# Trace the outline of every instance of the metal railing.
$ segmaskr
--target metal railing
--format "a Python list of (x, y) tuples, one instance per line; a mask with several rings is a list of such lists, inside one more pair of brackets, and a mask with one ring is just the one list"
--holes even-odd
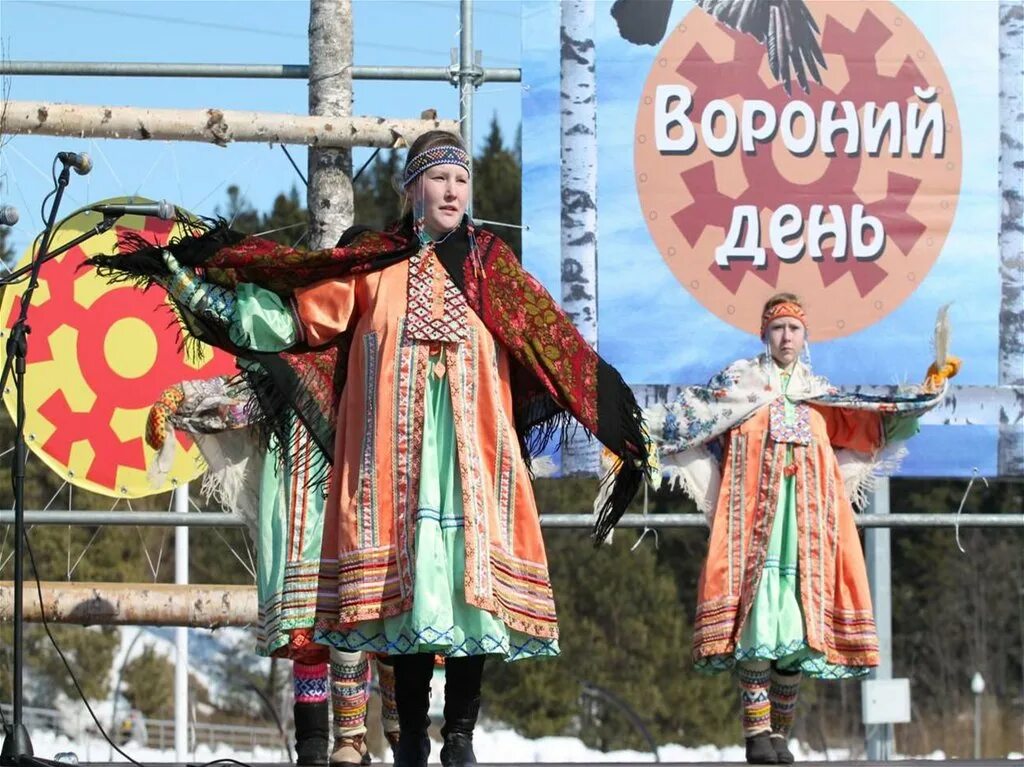
[[(195, 512), (187, 513), (148, 511), (108, 511), (74, 510), (46, 511), (30, 510), (25, 512), (26, 525), (63, 525), (201, 527), (244, 527), (245, 523), (240, 518), (230, 514), (217, 512)], [(1024, 514), (957, 514), (947, 513), (905, 513), (879, 514), (861, 513), (854, 516), (857, 525), (864, 528), (981, 527), (1006, 528), (1024, 528)], [(697, 513), (668, 513), (664, 514), (626, 514), (618, 524), (618, 528), (657, 528), (661, 529), (707, 527), (705, 516)], [(542, 513), (540, 519), (542, 527), (588, 529), (594, 524), (590, 514), (570, 514)], [(13, 524), (14, 514), (10, 511), (0, 511), (0, 524)]]
[[(205, 723), (189, 724), (189, 741), (191, 748), (203, 745), (214, 747), (218, 745), (225, 745), (237, 750), (253, 752), (257, 747), (278, 750), (285, 761), (289, 758), (282, 745), (281, 734), (276, 728), (254, 726)], [(174, 720), (161, 720), (147, 719), (145, 723), (146, 734), (145, 743), (141, 745), (162, 750), (172, 748), (174, 744)]]
[[(235, 750), (252, 753), (257, 747), (279, 752), (282, 760), (287, 762), (288, 756), (282, 743), (280, 731), (273, 727), (246, 725), (234, 725), (196, 722), (189, 724), (188, 741), (191, 749), (201, 746), (211, 747), (226, 746)], [(87, 735), (101, 737), (88, 712), (80, 711), (71, 716), (53, 708), (23, 707), (24, 723), (30, 731), (47, 731), (75, 738)], [(163, 750), (171, 749), (174, 745), (174, 721), (162, 719), (144, 719), (142, 733), (134, 732), (128, 737), (140, 746)], [(106, 733), (118, 746), (128, 739), (123, 732), (116, 730)], [(0, 709), (9, 722), (13, 709), (9, 704), (0, 704)]]

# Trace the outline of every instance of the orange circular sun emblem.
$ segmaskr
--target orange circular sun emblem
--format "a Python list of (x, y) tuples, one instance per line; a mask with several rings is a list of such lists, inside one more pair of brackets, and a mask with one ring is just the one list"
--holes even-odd
[(821, 71), (822, 85), (811, 81), (809, 95), (795, 88), (791, 98), (771, 74), (765, 47), (752, 36), (732, 30), (695, 7), (671, 33), (655, 59), (642, 93), (636, 124), (634, 153), (637, 190), (650, 234), (673, 274), (707, 309), (735, 327), (757, 334), (762, 302), (773, 293), (790, 290), (805, 299), (816, 339), (843, 337), (866, 328), (897, 308), (920, 284), (939, 255), (955, 214), (961, 179), (961, 139), (955, 102), (943, 68), (922, 33), (891, 1), (806, 3), (820, 31), (819, 41), (826, 65)]
[[(178, 327), (172, 318), (162, 290), (143, 291), (128, 285), (110, 285), (90, 267), (79, 268), (90, 255), (113, 252), (126, 232), (131, 231), (158, 245), (179, 232), (177, 222), (126, 215), (108, 232), (91, 238), (43, 265), (28, 315), (30, 331), (26, 376), (26, 441), (35, 454), (66, 480), (89, 491), (117, 497), (138, 497), (166, 491), (201, 474), (206, 469), (194, 444), (181, 434), (176, 459), (164, 487), (152, 488), (145, 473), (154, 453), (143, 441), (148, 410), (165, 388), (183, 380), (211, 377), (235, 372), (232, 356), (206, 347), (200, 360), (188, 359), (180, 348)], [(87, 211), (74, 214), (62, 223), (50, 246), (54, 250), (100, 223), (101, 215)], [(20, 312), (24, 282), (8, 288), (0, 305), (1, 334), (5, 340)], [(2, 396), (13, 419), (16, 403), (13, 382), (9, 379)], [(22, 257), (19, 267), (30, 263), (31, 248)], [(102, 201), (109, 203), (127, 202), (125, 197)], [(133, 197), (131, 203), (151, 202)]]

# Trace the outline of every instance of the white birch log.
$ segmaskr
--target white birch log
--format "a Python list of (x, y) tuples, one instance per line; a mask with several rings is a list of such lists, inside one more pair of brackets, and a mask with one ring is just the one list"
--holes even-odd
[(277, 143), (326, 147), (368, 146), (389, 148), (409, 145), (422, 133), (435, 129), (458, 131), (457, 121), (451, 120), (395, 119), (369, 116), (341, 118), (216, 109), (164, 109), (66, 104), (30, 101), (8, 101), (0, 128), (2, 135), (38, 135), (145, 140), (188, 141), (226, 145), (232, 142)]
[[(1000, 108), (1000, 189), (1002, 197), (1002, 213), (999, 237), (1001, 286), (998, 379), (1000, 386), (1017, 386), (1018, 410), (1024, 405), (1024, 39), (1024, 5), (1018, 0), (1005, 0), (999, 4)], [(998, 468), (1000, 475), (1024, 475), (1024, 422), (1019, 419), (999, 422)]]
[[(562, 0), (561, 10), (561, 272), (562, 306), (586, 341), (596, 349), (598, 340), (597, 317), (597, 170), (594, 20), (595, 9), (592, 0)], [(594, 474), (599, 468), (599, 445), (596, 440), (588, 441), (579, 430), (562, 452), (562, 474)]]
[[(352, 62), (352, 15), (351, 0), (311, 0), (309, 23), (309, 115), (333, 119), (348, 118), (351, 114), (352, 92), (351, 66)], [(314, 249), (334, 246), (342, 232), (352, 224), (353, 214), (352, 166), (351, 151), (346, 148), (317, 148), (309, 150), (308, 171), (307, 208), (309, 213), (309, 246)]]
[[(254, 586), (218, 585), (188, 585), (132, 583), (72, 582), (42, 582), (43, 605), (47, 622), (83, 625), (117, 625), (184, 626), (195, 628), (211, 628), (254, 625), (258, 617), (257, 593)], [(27, 622), (41, 622), (40, 604), (36, 588), (33, 583), (23, 586), (23, 616)], [(4, 580), (0, 585), (0, 623), (10, 623), (13, 617), (14, 584)]]

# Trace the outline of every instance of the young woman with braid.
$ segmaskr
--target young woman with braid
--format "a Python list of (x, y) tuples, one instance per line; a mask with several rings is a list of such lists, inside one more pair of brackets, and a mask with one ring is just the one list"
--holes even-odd
[(739, 681), (747, 761), (756, 765), (793, 762), (788, 745), (802, 676), (831, 679), (859, 677), (878, 664), (878, 646), (863, 555), (856, 530), (851, 500), (863, 501), (866, 483), (877, 468), (890, 468), (901, 442), (917, 432), (917, 417), (943, 400), (946, 379), (957, 372), (960, 363), (940, 349), (924, 385), (890, 397), (841, 393), (811, 371), (807, 341), (810, 325), (808, 314), (796, 295), (780, 293), (764, 305), (761, 327), (764, 354), (735, 362), (703, 386), (686, 387), (674, 403), (647, 411), (667, 481), (680, 484), (708, 517), (711, 528), (707, 557), (699, 581), (692, 656), (699, 670), (711, 673), (735, 669)]
[[(371, 763), (365, 739), (371, 660), (366, 653), (335, 651), (312, 641), (325, 502), (323, 488), (306, 482), (307, 476), (323, 470), (323, 457), (301, 429), (293, 428), (286, 463), (266, 453), (250, 423), (252, 390), (238, 378), (221, 377), (181, 383), (167, 389), (151, 409), (147, 423), (146, 441), (158, 454), (152, 471), (172, 464), (176, 429), (193, 437), (209, 466), (202, 492), (245, 520), (256, 551), (256, 579), (258, 602), (257, 651), (260, 655), (292, 660), (294, 730), (297, 764), (349, 767)], [(377, 663), (377, 679), (382, 701), (382, 721), (385, 738), (395, 748), (398, 738), (398, 720), (394, 705), (394, 676), (390, 667)], [(256, 349), (264, 341), (257, 332), (243, 341)], [(331, 709), (333, 713), (334, 748), (330, 751)]]
[[(368, 650), (388, 655), (394, 667), (401, 734), (395, 763), (403, 767), (423, 767), (428, 760), (427, 714), (435, 654), (445, 655), (446, 686), (441, 764), (447, 767), (476, 764), (472, 738), (479, 710), (484, 657), (494, 655), (511, 660), (558, 654), (558, 631), (539, 518), (530, 483), (529, 456), (576, 420), (621, 460), (609, 478), (594, 533), (602, 540), (625, 510), (648, 471), (648, 450), (640, 409), (623, 379), (588, 346), (555, 302), (494, 233), (475, 228), (466, 212), (470, 197), (470, 158), (457, 135), (436, 131), (421, 136), (409, 150), (401, 185), (408, 213), (385, 232), (353, 227), (335, 249), (304, 253), (216, 226), (160, 250), (141, 242), (119, 255), (93, 259), (101, 272), (167, 287), (191, 335), (245, 357), (267, 427), (283, 435), (293, 412), (332, 463), (325, 516), (315, 640), (343, 650)], [(270, 329), (280, 341), (277, 354), (257, 354), (238, 347), (237, 334), (246, 326)]]

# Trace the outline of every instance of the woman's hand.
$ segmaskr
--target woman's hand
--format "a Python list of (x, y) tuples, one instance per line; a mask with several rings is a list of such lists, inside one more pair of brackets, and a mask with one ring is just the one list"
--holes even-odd
[(955, 376), (960, 370), (962, 363), (960, 359), (949, 354), (941, 368), (933, 362), (929, 367), (923, 386), (924, 391), (930, 393), (936, 393), (940, 391), (947, 380)]
[(168, 433), (174, 430), (169, 426), (169, 419), (174, 415), (185, 396), (182, 388), (180, 384), (165, 389), (158, 400), (151, 408), (147, 418), (145, 437), (146, 444), (154, 450), (160, 451), (164, 446)]

